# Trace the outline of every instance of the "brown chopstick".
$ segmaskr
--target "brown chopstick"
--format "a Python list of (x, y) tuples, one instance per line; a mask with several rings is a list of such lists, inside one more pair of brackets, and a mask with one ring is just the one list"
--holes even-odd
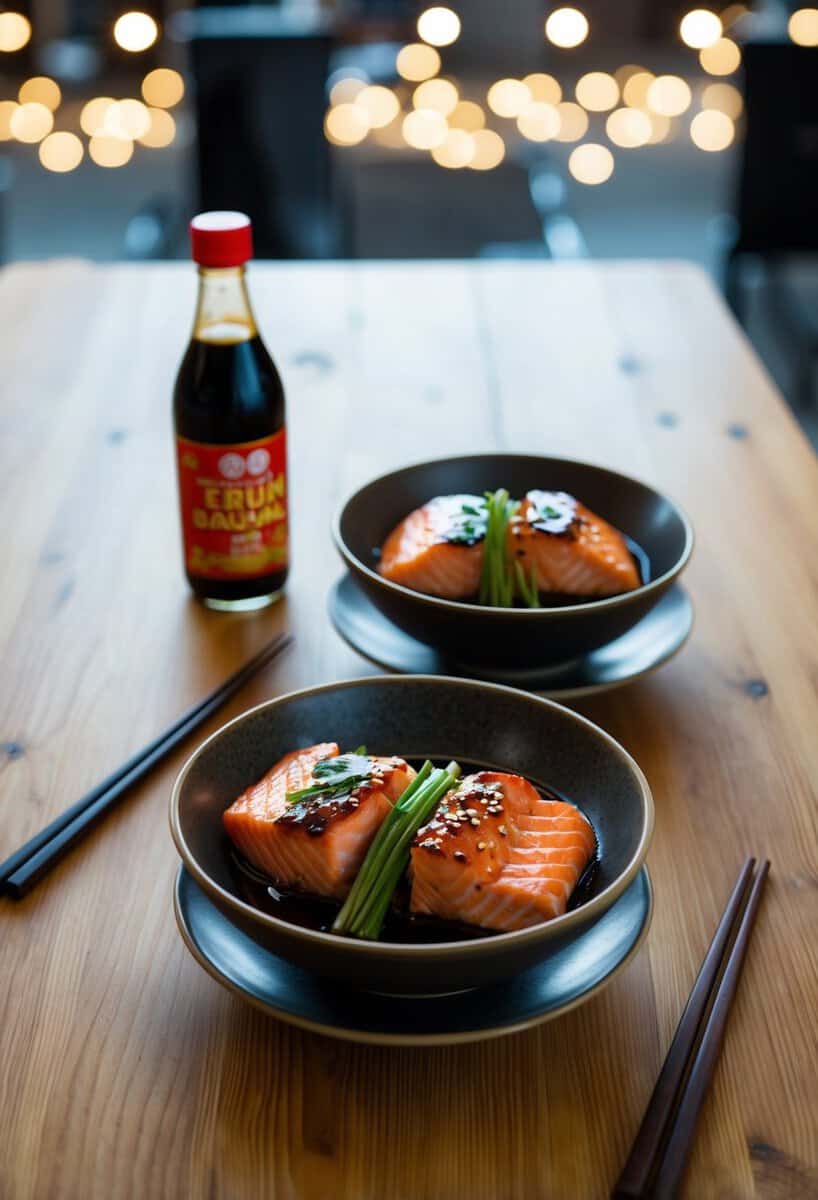
[(291, 635), (279, 634), (211, 693), (184, 713), (166, 730), (68, 808), (0, 865), (0, 895), (6, 894), (16, 899), (23, 897), (103, 815), (111, 809), (128, 789), (147, 775), (150, 770), (229, 700), (244, 684), (281, 654), (294, 641)]
[(706, 1027), (693, 1060), (688, 1079), (653, 1186), (653, 1200), (668, 1200), (677, 1195), (694, 1137), (697, 1120), (713, 1075), (723, 1042), (730, 1010), (738, 983), (770, 863), (765, 861), (756, 874), (730, 954), (717, 989)]
[(676, 1194), (692, 1143), (696, 1122), (720, 1052), (730, 1010), (770, 862), (765, 862), (751, 882), (756, 859), (748, 858), (742, 868), (697, 977), (627, 1161), (612, 1194), (613, 1200), (666, 1200)]

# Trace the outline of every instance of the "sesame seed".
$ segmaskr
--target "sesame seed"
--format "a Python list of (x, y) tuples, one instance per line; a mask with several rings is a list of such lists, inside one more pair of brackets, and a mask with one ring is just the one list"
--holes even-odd
[(479, 818), (473, 816), (470, 820), (470, 824), (475, 827), (479, 826), (480, 822)]
[(487, 843), (483, 841), (479, 841), (477, 844), (478, 851), (482, 851), (486, 849)]
[(497, 827), (499, 832), (503, 837), (507, 836), (507, 828), (504, 824)]

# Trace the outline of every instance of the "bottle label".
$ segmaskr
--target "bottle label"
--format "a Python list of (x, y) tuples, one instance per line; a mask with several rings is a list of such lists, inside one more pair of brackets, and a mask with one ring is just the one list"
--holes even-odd
[(177, 437), (177, 461), (185, 560), (188, 572), (197, 577), (224, 580), (244, 580), (266, 575), (286, 566), (288, 557), (286, 450), (286, 432), (282, 429), (270, 437), (238, 445), (204, 444)]

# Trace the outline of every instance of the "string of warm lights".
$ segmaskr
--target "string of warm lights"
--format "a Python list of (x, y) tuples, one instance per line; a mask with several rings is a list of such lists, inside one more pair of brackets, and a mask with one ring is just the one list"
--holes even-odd
[[(185, 87), (182, 75), (171, 68), (159, 67), (147, 72), (141, 83), (141, 98), (96, 96), (83, 104), (79, 117), (80, 130), (87, 137), (87, 153), (92, 162), (103, 168), (120, 168), (132, 160), (136, 144), (150, 148), (164, 148), (172, 143), (176, 135), (176, 121), (170, 112), (184, 97)], [(0, 141), (15, 141), (37, 147), (39, 160), (43, 167), (55, 173), (67, 173), (78, 167), (85, 157), (86, 145), (75, 131), (53, 129), (63, 99), (59, 83), (45, 76), (37, 76), (24, 81), (15, 99), (0, 100)], [(153, 17), (141, 10), (124, 12), (113, 24), (112, 36), (118, 46), (127, 53), (139, 54), (153, 46), (159, 37), (159, 27)], [(0, 12), (0, 53), (14, 53), (27, 45), (32, 35), (31, 23), (19, 12)]]
[[(417, 40), (404, 45), (397, 54), (395, 68), (401, 88), (372, 84), (362, 71), (347, 70), (333, 80), (323, 126), (327, 140), (340, 147), (356, 146), (371, 136), (379, 145), (428, 152), (435, 163), (449, 169), (491, 170), (505, 159), (507, 142), (500, 131), (487, 127), (487, 110), (501, 121), (513, 121), (518, 135), (531, 143), (557, 142), (575, 144), (567, 162), (570, 173), (580, 182), (596, 185), (611, 177), (615, 164), (611, 150), (600, 142), (584, 142), (592, 119), (604, 120), (604, 135), (615, 148), (628, 150), (672, 140), (694, 101), (692, 86), (678, 75), (655, 75), (644, 67), (629, 63), (613, 73), (591, 71), (578, 78), (569, 99), (555, 77), (542, 73), (496, 80), (488, 89), (483, 103), (461, 96), (457, 80), (443, 76), (442, 50), (454, 44), (461, 34), (461, 19), (452, 8), (436, 4), (424, 10), (417, 19)], [(81, 108), (80, 120), (90, 159), (101, 167), (120, 167), (132, 160), (135, 144), (158, 149), (172, 144), (177, 126), (170, 111), (184, 98), (184, 78), (176, 71), (162, 66), (147, 73), (142, 82), (141, 98), (94, 97)], [(41, 164), (53, 172), (69, 172), (84, 159), (86, 144), (75, 132), (53, 129), (62, 98), (58, 83), (39, 75), (22, 84), (16, 99), (0, 100), (0, 140), (37, 145)], [(680, 41), (696, 52), (705, 75), (721, 79), (735, 74), (741, 66), (741, 48), (729, 35), (732, 25), (749, 10), (736, 2), (719, 13), (699, 7), (684, 14), (679, 26)], [(740, 91), (730, 83), (712, 83), (701, 88), (700, 110), (691, 116), (688, 129), (691, 142), (702, 151), (722, 151), (734, 142), (743, 104)], [(587, 16), (577, 7), (560, 6), (547, 13), (543, 36), (558, 50), (569, 52), (584, 44), (591, 32)], [(128, 54), (141, 54), (155, 45), (161, 34), (157, 21), (147, 12), (132, 9), (119, 16), (112, 26), (113, 41)], [(0, 12), (0, 54), (15, 54), (31, 42), (32, 25), (21, 12)], [(818, 8), (801, 8), (791, 14), (788, 24), (789, 39), (801, 46), (818, 46)]]
[[(142, 99), (130, 97), (120, 99), (104, 96), (95, 97), (83, 104), (79, 117), (80, 130), (88, 138), (87, 151), (90, 159), (99, 166), (109, 168), (123, 166), (132, 159), (136, 142), (148, 148), (164, 148), (172, 143), (176, 133), (176, 121), (168, 110), (176, 106), (184, 96), (184, 81), (178, 71), (161, 67), (148, 72), (141, 82)], [(55, 80), (39, 75), (25, 81), (19, 89), (17, 99), (0, 101), (0, 141), (12, 140), (38, 146), (39, 160), (46, 169), (59, 173), (71, 172), (83, 161), (86, 149), (81, 137), (69, 130), (54, 131), (55, 116), (62, 102), (61, 90)]]
[[(603, 120), (606, 140), (617, 149), (629, 150), (671, 141), (684, 117), (692, 144), (705, 152), (721, 152), (734, 142), (743, 108), (742, 92), (730, 82), (698, 83), (699, 111), (692, 113), (695, 89), (681, 75), (656, 74), (637, 64), (626, 64), (612, 74), (594, 70), (577, 78), (572, 97), (564, 96), (562, 84), (553, 76), (537, 72), (521, 79), (501, 78), (489, 85), (483, 103), (461, 97), (458, 81), (442, 75), (441, 49), (453, 44), (461, 34), (461, 18), (451, 9), (435, 5), (421, 13), (417, 22), (418, 40), (400, 48), (394, 68), (402, 83), (394, 89), (371, 83), (362, 71), (335, 74), (330, 89), (324, 129), (329, 141), (343, 148), (360, 144), (369, 136), (380, 145), (429, 153), (434, 162), (448, 169), (492, 169), (503, 161), (507, 147), (502, 133), (487, 127), (488, 112), (502, 121), (514, 121), (518, 135), (533, 144), (551, 141), (575, 144), (568, 158), (568, 170), (578, 182), (596, 186), (614, 174), (615, 158), (609, 146), (585, 139), (594, 118)], [(704, 75), (718, 79), (734, 75), (741, 66), (741, 48), (729, 34), (734, 23), (749, 12), (744, 4), (734, 3), (719, 13), (699, 7), (684, 14), (677, 31), (683, 44), (696, 52)], [(571, 51), (584, 43), (591, 33), (588, 17), (574, 6), (553, 8), (545, 20), (544, 37), (559, 50)], [(799, 9), (789, 18), (789, 37), (799, 45), (818, 45), (818, 9)]]

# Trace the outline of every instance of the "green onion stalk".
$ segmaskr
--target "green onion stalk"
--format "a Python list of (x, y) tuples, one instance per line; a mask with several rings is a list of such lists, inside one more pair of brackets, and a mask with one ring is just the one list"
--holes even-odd
[(533, 568), (530, 577), (526, 577), (520, 562), (509, 562), (507, 535), (509, 523), (519, 508), (519, 504), (511, 500), (507, 489), (499, 489), (493, 493), (485, 493), (487, 519), (482, 567), (478, 598), (479, 603), (494, 607), (511, 607), (516, 593), (528, 607), (539, 607), (539, 596)]
[(444, 795), (455, 785), (462, 771), (456, 762), (450, 762), (445, 769), (436, 768), (427, 760), (396, 803), (377, 833), (360, 868), (349, 894), (333, 925), (333, 931), (372, 941), (378, 938), (395, 891), (408, 864), (411, 843), (417, 831), (429, 818)]

